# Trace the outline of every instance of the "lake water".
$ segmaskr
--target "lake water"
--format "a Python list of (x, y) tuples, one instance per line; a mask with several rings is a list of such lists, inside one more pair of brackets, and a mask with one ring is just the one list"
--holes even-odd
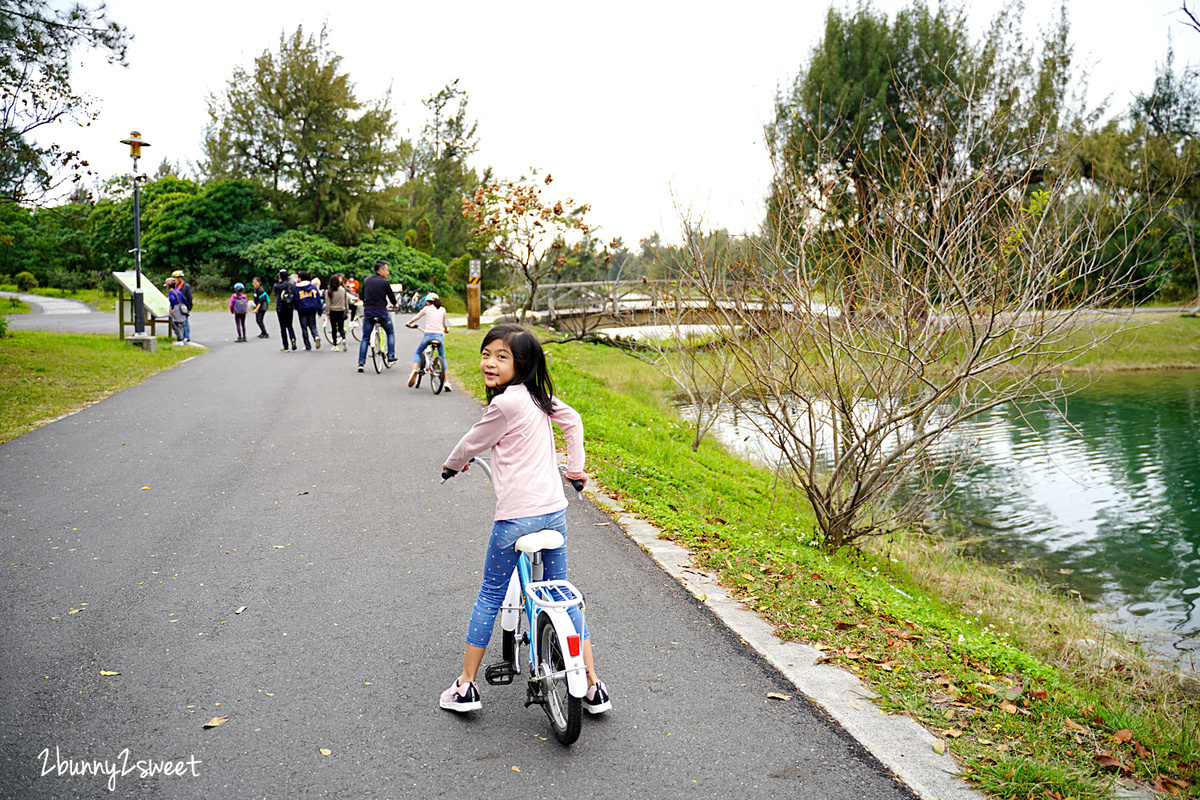
[[(1023, 415), (1007, 405), (977, 418), (958, 432), (963, 441), (977, 441), (975, 465), (957, 474), (955, 491), (937, 524), (958, 536), (983, 538), (974, 551), (989, 561), (1026, 564), (1050, 582), (1074, 590), (1101, 607), (1116, 626), (1156, 651), (1193, 668), (1200, 664), (1200, 371), (1152, 372), (1111, 375), (1057, 404), (1063, 415), (1045, 414), (1045, 407), (1026, 408)], [(721, 442), (771, 462), (751, 425), (726, 413), (713, 431)]]

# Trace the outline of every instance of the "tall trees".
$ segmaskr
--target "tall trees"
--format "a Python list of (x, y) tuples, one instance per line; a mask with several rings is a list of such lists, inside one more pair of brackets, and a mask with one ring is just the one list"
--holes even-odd
[(0, 202), (38, 202), (66, 179), (61, 170), (71, 171), (88, 166), (79, 153), (66, 151), (57, 144), (38, 142), (37, 131), (50, 123), (91, 117), (87, 102), (71, 90), (70, 79), (72, 54), (76, 48), (85, 47), (108, 51), (110, 61), (124, 63), (129, 36), (125, 28), (107, 19), (103, 3), (93, 10), (78, 2), (64, 9), (52, 8), (49, 0), (0, 0)]
[(277, 214), (289, 224), (307, 224), (317, 231), (330, 232), (352, 242), (390, 209), (386, 190), (402, 163), (388, 94), (371, 104), (358, 101), (348, 75), (340, 71), (341, 58), (329, 49), (327, 29), (307, 37), (300, 27), (289, 37), (281, 36), (277, 52), (268, 50), (255, 59), (252, 73), (237, 67), (222, 96), (209, 99), (210, 123), (205, 133), (203, 170), (209, 177), (245, 177), (260, 184)]
[[(429, 116), (420, 137), (406, 163), (408, 181), (403, 195), (407, 203), (403, 225), (414, 233), (411, 241), (448, 262), (464, 254), (471, 244), (473, 228), (462, 213), (461, 199), (472, 194), (481, 181), (475, 170), (468, 167), (467, 160), (477, 149), (477, 123), (467, 117), (468, 95), (456, 79), (423, 102)], [(485, 171), (482, 182), (488, 182), (491, 174)]]
[[(1071, 55), (1064, 14), (1037, 49), (1027, 47), (1019, 32), (1023, 3), (1015, 2), (996, 18), (988, 35), (978, 46), (971, 41), (963, 12), (945, 4), (932, 13), (923, 0), (911, 4), (891, 20), (862, 1), (853, 12), (829, 9), (824, 36), (787, 96), (777, 98), (775, 119), (766, 129), (777, 169), (768, 203), (767, 229), (777, 236), (793, 234), (814, 220), (790, 220), (780, 216), (798, 207), (786, 199), (800, 191), (812, 194), (823, 223), (865, 236), (890, 215), (922, 212), (932, 216), (962, 163), (987, 164), (997, 194), (1014, 187), (1030, 191), (1046, 179), (1062, 159), (1058, 132), (1074, 118), (1067, 94)], [(847, 312), (876, 298), (860, 297), (854, 290), (857, 272), (870, 266), (852, 248), (839, 266), (850, 280)], [(912, 165), (924, 168), (915, 197), (902, 192), (904, 207), (888, 196), (902, 175), (913, 181)], [(881, 285), (869, 276), (863, 276), (862, 287)], [(936, 236), (929, 246), (941, 246)]]

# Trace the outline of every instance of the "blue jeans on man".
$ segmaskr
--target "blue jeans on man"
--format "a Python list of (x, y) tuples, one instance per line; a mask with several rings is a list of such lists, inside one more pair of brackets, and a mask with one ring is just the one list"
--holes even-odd
[(364, 366), (373, 328), (376, 324), (382, 326), (386, 332), (387, 357), (389, 361), (395, 361), (395, 341), (394, 328), (391, 316), (387, 314), (381, 315), (365, 314), (362, 338), (360, 344), (358, 366)]

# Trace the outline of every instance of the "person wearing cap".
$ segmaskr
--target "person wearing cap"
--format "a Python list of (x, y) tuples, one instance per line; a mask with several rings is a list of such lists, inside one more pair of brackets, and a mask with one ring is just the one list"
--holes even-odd
[(185, 301), (183, 326), (183, 341), (186, 343), (190, 342), (190, 316), (193, 306), (193, 294), (192, 287), (186, 282), (183, 270), (176, 270), (171, 274), (175, 281), (176, 287), (183, 297)]
[(184, 326), (186, 321), (186, 301), (182, 293), (178, 290), (176, 277), (168, 277), (164, 284), (167, 289), (167, 294), (169, 305), (169, 319), (178, 342), (185, 342)]
[(229, 304), (230, 312), (234, 315), (237, 334), (236, 342), (247, 342), (245, 320), (249, 305), (249, 298), (244, 291), (244, 285), (239, 282), (234, 284), (233, 291)]
[(415, 328), (418, 321), (425, 318), (424, 334), (413, 356), (413, 364), (408, 383), (409, 388), (414, 386), (420, 367), (421, 355), (425, 348), (431, 344), (436, 343), (442, 364), (446, 364), (444, 345), (444, 335), (448, 329), (447, 312), (442, 306), (438, 295), (431, 292), (424, 297), (424, 305), (420, 312), (406, 323), (406, 327)]

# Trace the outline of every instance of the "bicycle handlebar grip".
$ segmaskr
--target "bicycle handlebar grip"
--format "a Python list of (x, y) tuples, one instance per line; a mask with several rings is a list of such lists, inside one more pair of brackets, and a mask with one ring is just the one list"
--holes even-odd
[(447, 468), (442, 470), (442, 482), (444, 482), (455, 476), (459, 471)]
[(577, 493), (581, 493), (584, 487), (584, 483), (583, 480), (577, 479), (568, 479), (569, 482), (574, 489)]

